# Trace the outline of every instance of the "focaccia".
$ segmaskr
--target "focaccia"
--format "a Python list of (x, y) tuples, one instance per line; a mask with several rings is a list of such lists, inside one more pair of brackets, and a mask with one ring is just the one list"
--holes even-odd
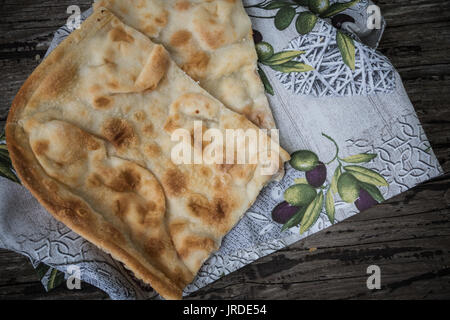
[(257, 73), (257, 56), (253, 40), (251, 22), (243, 7), (241, 0), (98, 0), (93, 7), (106, 7), (127, 24), (147, 35), (156, 43), (162, 44), (170, 53), (175, 62), (192, 78), (198, 81), (200, 85), (229, 108), (244, 115), (260, 128), (276, 128), (269, 104), (264, 92), (264, 87)]
[[(172, 162), (172, 151), (178, 142), (172, 140), (174, 131), (180, 129), (194, 133), (196, 121), (202, 121), (203, 129), (214, 128), (222, 132), (228, 129), (258, 129), (243, 116), (230, 110), (210, 95), (180, 69), (161, 45), (155, 44), (147, 37), (123, 23), (106, 9), (99, 9), (49, 55), (27, 80), (15, 98), (6, 125), (6, 137), (13, 164), (23, 183), (49, 212), (76, 232), (124, 263), (139, 278), (150, 284), (165, 298), (181, 298), (183, 288), (192, 281), (205, 259), (220, 246), (222, 238), (239, 220), (272, 176), (259, 173), (263, 164), (188, 164)], [(290, 157), (277, 145), (278, 159), (280, 165)], [(206, 146), (201, 143), (193, 148), (194, 152), (201, 151)]]

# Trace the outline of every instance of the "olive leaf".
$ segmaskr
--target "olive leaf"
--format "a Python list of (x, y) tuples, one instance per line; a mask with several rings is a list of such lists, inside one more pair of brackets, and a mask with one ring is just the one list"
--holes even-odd
[(304, 35), (305, 35), (311, 32), (315, 26), (318, 20), (318, 17), (314, 14), (310, 12), (306, 11), (301, 13), (300, 13), (296, 21), (296, 28), (298, 33)]
[(1, 176), (10, 180), (17, 183), (21, 183), (20, 182), (18, 178), (14, 172), (9, 153), (6, 145), (5, 142), (4, 142), (6, 140), (4, 132), (0, 134), (0, 141), (3, 141), (0, 144), (0, 176)]
[(318, 195), (316, 197), (307, 208), (301, 222), (300, 233), (301, 234), (302, 234), (308, 230), (317, 220), (322, 210), (324, 197), (322, 191), (320, 191)]
[(262, 69), (263, 68), (258, 68), (258, 72), (262, 81), (266, 92), (271, 95), (273, 96), (274, 95), (274, 91), (273, 88), (270, 83), (268, 78)]
[(1, 148), (0, 151), (0, 161), (10, 165), (11, 163), (11, 162), (8, 150), (4, 148)]
[(293, 1), (301, 6), (305, 6), (308, 7), (309, 3), (309, 0), (295, 0)]
[(280, 65), (271, 66), (271, 68), (275, 70), (275, 71), (279, 71), (284, 73), (297, 72), (305, 72), (314, 70), (314, 68), (313, 67), (300, 62), (292, 61), (290, 61)]
[(345, 166), (344, 169), (350, 173), (358, 180), (362, 182), (377, 186), (387, 186), (389, 185), (385, 178), (378, 173), (370, 169), (365, 168), (360, 166)]
[(365, 163), (369, 162), (378, 156), (376, 155), (378, 154), (362, 153), (364, 154), (359, 154), (351, 156), (341, 159), (343, 161), (349, 163)]
[(304, 207), (301, 209), (284, 224), (281, 230), (281, 232), (293, 227), (299, 225), (302, 220), (307, 209), (307, 207)]
[(338, 192), (338, 190), (337, 183), (341, 174), (341, 165), (339, 165), (336, 169), (333, 176), (330, 189), (332, 193), (333, 194), (339, 193)]
[(352, 38), (338, 30), (337, 29), (336, 36), (336, 41), (342, 56), (344, 63), (348, 66), (353, 70), (355, 70), (355, 53), (356, 51), (354, 41)]
[(260, 8), (267, 10), (271, 10), (281, 8), (287, 6), (291, 6), (292, 4), (292, 3), (285, 1), (273, 1), (268, 4)]
[(351, 7), (361, 1), (359, 0), (354, 0), (345, 3), (341, 3), (337, 2), (333, 4), (324, 12), (319, 16), (322, 18), (328, 18), (333, 16)]
[(50, 291), (54, 289), (63, 283), (64, 279), (64, 273), (61, 272), (56, 269), (52, 269), (48, 280), (47, 286), (47, 290)]
[(275, 27), (279, 30), (283, 30), (287, 28), (291, 23), (296, 14), (296, 10), (292, 7), (288, 6), (284, 6), (279, 10), (275, 16), (275, 21), (274, 19)]
[(20, 182), (13, 170), (11, 161), (7, 149), (2, 148), (1, 150), (0, 148), (0, 176), (1, 176), (10, 180), (17, 183), (21, 183)]
[(50, 268), (49, 266), (43, 263), (39, 263), (35, 270), (36, 271), (38, 276), (41, 281), (44, 276), (45, 276)]
[(386, 200), (384, 198), (383, 196), (377, 187), (373, 185), (365, 183), (360, 181), (359, 184), (361, 188), (362, 188), (370, 194), (373, 199), (380, 203)]
[(334, 224), (335, 210), (333, 192), (329, 189), (327, 193), (326, 198), (325, 204), (327, 216), (328, 216), (329, 220), (332, 224)]
[(270, 66), (275, 65), (280, 65), (290, 61), (295, 58), (306, 52), (304, 51), (283, 51), (285, 52), (280, 52), (273, 55), (273, 56), (266, 60), (262, 61), (262, 63)]

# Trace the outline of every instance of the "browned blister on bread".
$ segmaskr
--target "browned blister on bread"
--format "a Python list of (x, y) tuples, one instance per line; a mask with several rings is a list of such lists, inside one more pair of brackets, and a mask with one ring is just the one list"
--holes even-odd
[(175, 62), (192, 78), (198, 81), (200, 85), (229, 108), (244, 115), (259, 127), (269, 129), (275, 128), (275, 123), (264, 91), (264, 87), (257, 73), (257, 56), (253, 40), (251, 22), (243, 7), (242, 0), (100, 0), (95, 2), (94, 9), (106, 7), (126, 23), (151, 38), (154, 42), (162, 44), (170, 53)]

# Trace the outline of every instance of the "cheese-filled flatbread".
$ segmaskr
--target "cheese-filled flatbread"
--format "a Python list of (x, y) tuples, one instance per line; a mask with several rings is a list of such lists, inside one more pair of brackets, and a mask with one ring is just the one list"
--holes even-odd
[[(146, 36), (124, 24), (106, 9), (99, 9), (46, 58), (25, 83), (14, 100), (6, 126), (7, 142), (13, 164), (23, 183), (49, 212), (73, 230), (121, 261), (141, 279), (153, 286), (163, 297), (173, 299), (181, 298), (183, 288), (190, 283), (207, 257), (220, 246), (222, 239), (239, 220), (272, 177), (261, 173), (263, 164), (209, 163), (179, 163), (173, 160), (173, 150), (180, 145), (198, 154), (208, 147), (208, 143), (200, 139), (200, 145), (174, 140), (173, 135), (178, 131), (196, 135), (196, 123), (200, 123), (202, 130), (213, 129), (223, 133), (229, 129), (259, 129), (242, 115), (228, 109), (199, 86), (176, 65), (162, 46), (155, 44)], [(280, 165), (290, 157), (277, 144), (278, 160)], [(234, 146), (232, 152), (249, 147), (249, 143)], [(266, 134), (263, 139), (266, 143), (273, 142)]]
[(241, 0), (100, 0), (94, 4), (94, 8), (105, 7), (111, 11), (125, 23), (140, 31), (149, 37), (156, 43), (162, 44), (169, 52), (176, 63), (192, 78), (198, 81), (200, 85), (229, 108), (245, 116), (260, 128), (275, 128), (273, 117), (265, 94), (263, 85), (257, 73), (257, 56), (252, 36), (251, 22), (243, 7)]

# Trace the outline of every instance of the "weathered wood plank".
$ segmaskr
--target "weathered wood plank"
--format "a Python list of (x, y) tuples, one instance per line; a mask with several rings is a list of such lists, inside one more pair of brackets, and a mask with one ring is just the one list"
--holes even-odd
[(0, 300), (5, 299), (20, 299), (25, 297), (31, 299), (39, 299), (46, 298), (61, 299), (68, 298), (75, 299), (79, 298), (100, 299), (104, 299), (108, 297), (104, 292), (92, 286), (85, 283), (82, 284), (82, 290), (68, 290), (65, 285), (50, 292), (46, 292), (38, 278), (36, 271), (32, 267), (28, 259), (22, 255), (12, 252), (6, 250), (0, 249)]
[[(294, 256), (279, 252), (263, 262), (256, 262), (235, 275), (230, 276), (189, 297), (195, 299), (269, 299), (356, 299), (399, 299), (413, 296), (420, 299), (431, 298), (447, 298), (450, 293), (448, 289), (450, 282), (450, 269), (442, 267), (441, 263), (448, 263), (448, 260), (443, 261), (438, 258), (449, 254), (440, 250), (441, 243), (434, 244), (430, 239), (427, 249), (414, 246), (415, 241), (395, 243), (399, 246), (389, 245), (373, 246), (369, 249), (356, 246), (343, 249), (327, 250), (319, 249), (312, 253), (307, 250), (296, 251)], [(366, 285), (367, 277), (367, 267), (372, 264), (379, 266), (381, 270), (381, 278), (382, 290), (369, 291)], [(431, 261), (424, 263), (416, 256), (426, 257)], [(440, 283), (434, 283), (438, 277)], [(394, 264), (388, 260), (395, 260)], [(437, 267), (432, 266), (437, 263)]]
[(31, 266), (30, 261), (25, 257), (16, 253), (0, 249), (0, 287), (14, 285), (18, 283), (23, 283), (36, 282), (38, 278), (37, 274)]
[(446, 0), (375, 0), (374, 2), (381, 8), (382, 14), (386, 19), (391, 32), (394, 27), (409, 25), (410, 26), (419, 24), (422, 25), (429, 23), (447, 21), (450, 19), (450, 3)]
[[(380, 51), (390, 58), (395, 67), (401, 70), (402, 67), (423, 66), (426, 72), (426, 66), (438, 64), (445, 65), (450, 63), (450, 58), (446, 53), (450, 48), (450, 18), (448, 21), (423, 24), (407, 25), (394, 28), (389, 28), (384, 35), (380, 44)], [(448, 70), (448, 66), (444, 70)]]

